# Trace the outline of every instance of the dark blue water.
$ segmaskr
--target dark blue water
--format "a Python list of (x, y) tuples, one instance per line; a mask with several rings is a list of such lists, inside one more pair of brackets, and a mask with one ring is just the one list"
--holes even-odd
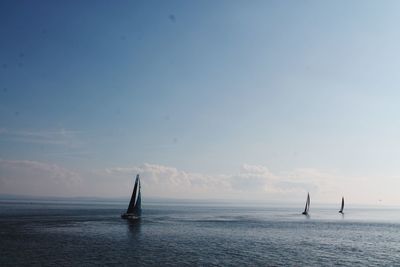
[(400, 265), (400, 210), (356, 209), (348, 209), (343, 217), (334, 209), (324, 208), (312, 209), (310, 218), (300, 215), (299, 209), (285, 208), (245, 207), (200, 205), (173, 205), (151, 204), (144, 205), (142, 221), (133, 223), (119, 218), (126, 205), (111, 203), (30, 203), (0, 202), (0, 266), (34, 265), (41, 266), (102, 265), (157, 266), (291, 266), (350, 265), (355, 266)]

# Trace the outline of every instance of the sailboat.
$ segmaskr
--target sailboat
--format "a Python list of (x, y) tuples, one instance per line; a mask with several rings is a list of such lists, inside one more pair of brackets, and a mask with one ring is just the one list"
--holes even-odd
[(137, 174), (134, 187), (129, 205), (126, 213), (122, 214), (120, 218), (127, 219), (131, 219), (136, 220), (134, 219), (139, 219), (141, 215), (141, 190), (139, 174)]
[(308, 192), (306, 203), (305, 208), (302, 214), (304, 215), (308, 215), (309, 210), (310, 206), (310, 196)]
[(344, 208), (344, 197), (342, 197), (341, 208), (339, 212), (340, 213), (344, 214), (343, 210)]

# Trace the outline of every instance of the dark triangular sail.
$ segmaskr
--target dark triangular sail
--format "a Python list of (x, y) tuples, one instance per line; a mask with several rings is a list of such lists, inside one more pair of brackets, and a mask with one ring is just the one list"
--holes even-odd
[(342, 197), (342, 199), (341, 208), (339, 212), (342, 213), (343, 213), (344, 205), (344, 197)]
[(133, 214), (137, 216), (140, 216), (141, 214), (141, 195), (140, 188), (141, 190), (140, 184), (139, 173), (136, 177), (135, 183), (131, 198), (126, 214)]
[(307, 198), (305, 208), (302, 214), (306, 215), (306, 213), (307, 215), (309, 210), (310, 204), (310, 199), (309, 192)]
[(308, 203), (306, 200), (305, 208), (303, 213), (306, 213), (308, 208)]

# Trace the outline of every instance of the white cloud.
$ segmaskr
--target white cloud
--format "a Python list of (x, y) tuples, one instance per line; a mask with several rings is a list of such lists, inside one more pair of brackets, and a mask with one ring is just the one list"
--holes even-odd
[(313, 201), (335, 203), (343, 194), (352, 203), (376, 204), (380, 198), (387, 204), (400, 204), (397, 189), (400, 185), (400, 179), (393, 177), (386, 178), (378, 177), (349, 177), (330, 172), (309, 168), (298, 169), (286, 172), (273, 173), (266, 166), (244, 164), (237, 172), (229, 174), (205, 174), (185, 171), (173, 167), (147, 163), (135, 166), (109, 168), (93, 170), (71, 170), (61, 166), (44, 162), (17, 160), (0, 160), (0, 194), (16, 194), (49, 196), (130, 197), (135, 175), (140, 172), (142, 180), (143, 197), (153, 197), (199, 199), (207, 199), (258, 200), (280, 202), (291, 202), (302, 203), (307, 192), (311, 193)]
[(400, 185), (400, 179), (393, 177), (362, 177), (342, 175), (333, 171), (324, 171), (313, 168), (301, 168), (285, 172), (273, 173), (265, 166), (244, 164), (238, 172), (229, 174), (205, 174), (182, 171), (177, 168), (153, 164), (144, 164), (137, 166), (127, 167), (109, 168), (101, 172), (112, 179), (116, 177), (125, 178), (126, 191), (122, 194), (128, 195), (132, 186), (133, 178), (138, 172), (142, 176), (143, 190), (147, 196), (156, 197), (211, 199), (259, 200), (279, 202), (291, 202), (302, 203), (306, 193), (310, 192), (314, 202), (327, 203), (337, 203), (343, 194), (351, 203), (370, 204), (377, 204), (379, 199), (383, 199), (385, 204), (400, 204), (400, 199), (396, 190)]
[(218, 192), (219, 190), (224, 189), (228, 186), (223, 175), (212, 176), (196, 173), (186, 172), (173, 167), (146, 163), (138, 166), (123, 168), (109, 168), (104, 171), (110, 176), (117, 175), (128, 177), (132, 177), (138, 173), (143, 177), (142, 182), (143, 186), (152, 196), (169, 197), (197, 197)]
[(0, 160), (0, 178), (1, 184), (0, 193), (5, 194), (41, 195), (54, 196), (67, 196), (73, 194), (75, 189), (81, 181), (80, 175), (76, 172), (67, 169), (57, 165), (43, 162), (23, 160)]
[(232, 174), (215, 174), (215, 175), (196, 173), (179, 170), (177, 168), (153, 164), (141, 164), (143, 165), (123, 168), (119, 167), (105, 169), (104, 173), (109, 176), (115, 176), (134, 177), (135, 174), (141, 173), (143, 186), (147, 193), (152, 196), (184, 198), (223, 198), (268, 199), (279, 196), (296, 193), (302, 196), (307, 192), (308, 188), (315, 190), (316, 186), (312, 182), (296, 178), (284, 178), (270, 172), (268, 168), (264, 166), (244, 164), (238, 173)]

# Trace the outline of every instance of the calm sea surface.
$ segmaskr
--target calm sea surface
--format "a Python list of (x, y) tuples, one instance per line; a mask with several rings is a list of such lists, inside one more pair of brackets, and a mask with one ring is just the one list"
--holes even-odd
[(0, 201), (0, 266), (32, 265), (41, 266), (104, 265), (155, 266), (311, 266), (330, 265), (365, 266), (400, 265), (400, 209), (347, 209), (343, 217), (334, 208), (311, 208), (311, 216), (307, 218), (300, 214), (301, 210), (292, 208), (243, 207), (207, 205), (149, 204), (143, 206), (143, 217), (140, 222), (135, 223), (120, 219), (120, 215), (127, 206), (121, 203), (106, 203), (94, 202), (90, 203), (30, 202)]

